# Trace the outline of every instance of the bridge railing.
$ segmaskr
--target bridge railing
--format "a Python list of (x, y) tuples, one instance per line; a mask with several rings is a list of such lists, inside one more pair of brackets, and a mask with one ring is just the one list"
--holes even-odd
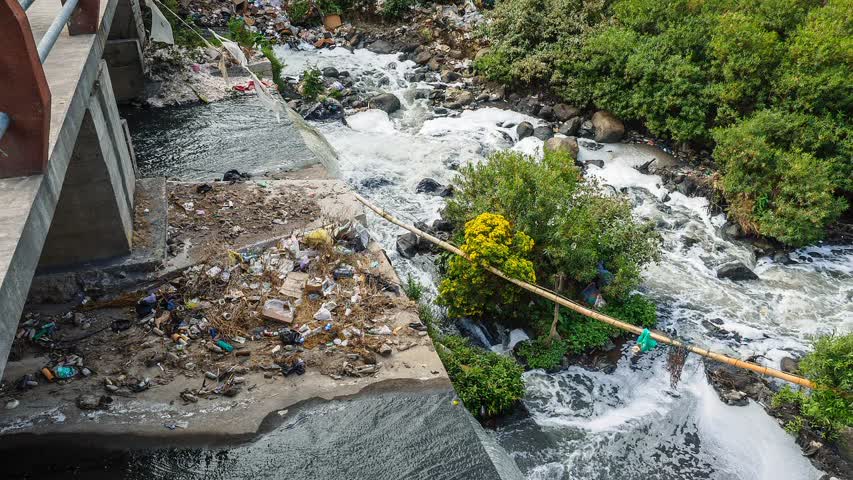
[(62, 0), (62, 7), (36, 46), (27, 12), (36, 0), (0, 0), (0, 178), (25, 176), (42, 173), (47, 166), (50, 123), (51, 95), (42, 65), (48, 57), (66, 25), (70, 35), (95, 34), (98, 28), (100, 0)]

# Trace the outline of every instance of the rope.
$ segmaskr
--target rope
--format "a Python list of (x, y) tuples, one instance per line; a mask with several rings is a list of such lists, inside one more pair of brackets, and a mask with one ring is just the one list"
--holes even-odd
[[(672, 338), (656, 331), (651, 331), (651, 337), (655, 340), (675, 347), (679, 347), (707, 358), (729, 365), (776, 378), (812, 389), (816, 388), (815, 384), (806, 378), (786, 373), (779, 370), (738, 359), (714, 352), (707, 348), (695, 346)], [(480, 265), (486, 270), (499, 277), (524, 289), (588, 317), (610, 325), (625, 331), (640, 335), (644, 329), (613, 318), (579, 304), (545, 288), (509, 277), (501, 271), (489, 265)], [(368, 208), (386, 220), (411, 232), (446, 250), (470, 260), (468, 256), (457, 247), (420, 230), (413, 226), (404, 223), (363, 197), (357, 193), (353, 193), (356, 199)]]

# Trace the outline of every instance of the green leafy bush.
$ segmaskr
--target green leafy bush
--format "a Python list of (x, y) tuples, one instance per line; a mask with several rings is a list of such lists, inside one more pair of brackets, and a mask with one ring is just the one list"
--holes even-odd
[(529, 282), (535, 282), (535, 275), (529, 255), (534, 243), (525, 233), (514, 230), (509, 222), (502, 216), (489, 213), (482, 213), (465, 223), (464, 240), (459, 249), (469, 256), (470, 260), (460, 256), (453, 256), (448, 260), (446, 273), (439, 286), (438, 302), (448, 307), (449, 314), (454, 317), (479, 316), (488, 313), (499, 313), (503, 305), (513, 305), (523, 298), (520, 288), (510, 284), (485, 270), (481, 265), (489, 265), (502, 271), (510, 277)]
[(291, 21), (295, 24), (300, 24), (306, 21), (311, 9), (311, 5), (308, 0), (295, 0), (290, 5), (288, 11), (288, 15)]
[(455, 336), (445, 336), (436, 341), (436, 350), (440, 357), (459, 397), (467, 408), (475, 415), (482, 417), (491, 417), (508, 411), (524, 396), (524, 385), (521, 377), (523, 370), (512, 358), (471, 346), (466, 338)]
[(777, 408), (786, 404), (798, 406), (802, 416), (813, 427), (819, 429), (826, 438), (833, 439), (843, 427), (853, 426), (853, 333), (843, 335), (831, 335), (819, 337), (814, 344), (814, 351), (804, 357), (800, 364), (800, 371), (818, 386), (808, 393), (801, 390), (795, 391), (786, 385), (773, 399), (773, 406)]
[(714, 133), (717, 143), (715, 153), (723, 175), (719, 186), (730, 204), (729, 212), (747, 231), (776, 238), (785, 243), (800, 246), (822, 239), (826, 226), (838, 218), (849, 207), (840, 192), (844, 188), (850, 188), (852, 170), (849, 133), (839, 128), (830, 120), (824, 120), (810, 115), (790, 113), (777, 110), (762, 110), (741, 123)]
[[(617, 328), (587, 317), (568, 309), (561, 308), (558, 326), (558, 332), (568, 353), (579, 354), (594, 348), (599, 348), (604, 346), (613, 339), (625, 334), (625, 332)], [(653, 328), (657, 323), (656, 305), (641, 294), (632, 294), (623, 300), (610, 302), (599, 311), (605, 314), (634, 325), (646, 328)], [(553, 304), (545, 301), (537, 301), (537, 306), (532, 313), (538, 319), (535, 325), (538, 337), (537, 339), (546, 337), (553, 317)]]
[[(483, 32), (491, 41), (490, 51), (475, 63), (479, 71), (491, 79), (510, 85), (546, 84), (567, 101), (582, 106), (594, 105), (624, 118), (642, 121), (651, 132), (680, 141), (707, 145), (727, 143), (713, 152), (724, 167), (723, 194), (743, 228), (797, 246), (820, 239), (827, 227), (848, 207), (842, 201), (845, 192), (853, 191), (853, 172), (850, 112), (853, 108), (853, 82), (848, 81), (853, 65), (853, 22), (849, 21), (853, 0), (748, 0), (692, 1), (626, 0), (582, 2), (571, 0), (505, 0), (499, 2)], [(758, 141), (766, 143), (766, 152), (756, 152), (744, 166), (737, 165), (752, 152), (738, 152), (728, 148), (743, 138), (743, 130), (754, 130), (767, 110), (779, 115), (807, 116), (806, 123), (832, 125), (817, 136), (817, 143), (832, 143), (831, 148), (813, 148), (793, 142), (764, 128)], [(742, 183), (742, 169), (754, 173), (762, 169), (767, 175), (751, 175), (755, 184)], [(745, 190), (763, 190), (758, 196)]]
[(420, 302), (423, 295), (423, 286), (415, 279), (410, 275), (408, 275), (406, 283), (403, 286), (404, 293), (408, 296), (407, 297), (416, 302)]
[(539, 279), (553, 279), (558, 274), (564, 274), (569, 281), (565, 291), (573, 297), (599, 276), (598, 267), (600, 263), (614, 275), (613, 281), (602, 289), (607, 300), (623, 298), (639, 284), (641, 267), (659, 257), (659, 236), (650, 225), (635, 221), (627, 198), (605, 194), (594, 182), (584, 180), (570, 157), (564, 153), (548, 151), (542, 161), (516, 152), (505, 151), (494, 154), (486, 161), (462, 168), (454, 184), (456, 194), (447, 202), (446, 217), (456, 225), (462, 225), (483, 212), (497, 213), (509, 220), (515, 228), (533, 238), (532, 261)]
[(524, 342), (518, 346), (517, 355), (523, 359), (531, 369), (542, 369), (549, 370), (555, 368), (561, 364), (563, 358), (568, 351), (568, 346), (566, 342), (556, 339), (549, 341), (546, 336), (540, 336), (533, 340)]
[(417, 4), (417, 0), (384, 0), (381, 12), (384, 16), (395, 18), (401, 17), (405, 13), (413, 6)]
[(319, 69), (314, 68), (304, 71), (302, 83), (302, 96), (309, 100), (316, 100), (324, 90), (324, 86), (322, 80), (322, 74)]

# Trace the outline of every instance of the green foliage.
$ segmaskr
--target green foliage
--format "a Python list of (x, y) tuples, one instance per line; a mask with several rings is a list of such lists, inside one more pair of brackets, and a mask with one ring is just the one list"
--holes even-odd
[(311, 9), (311, 5), (308, 0), (296, 0), (291, 3), (288, 11), (288, 15), (293, 24), (300, 24), (306, 21)]
[(805, 425), (805, 421), (803, 417), (797, 416), (790, 421), (786, 423), (784, 427), (785, 431), (792, 435), (797, 436), (801, 431)]
[(406, 282), (403, 286), (403, 290), (407, 297), (416, 302), (420, 302), (423, 294), (423, 286), (416, 280), (410, 275), (408, 275)]
[[(849, 111), (853, 110), (853, 85), (848, 76), (853, 67), (853, 0), (678, 0), (664, 3), (657, 0), (624, 0), (583, 2), (572, 0), (504, 0), (497, 5), (483, 33), (491, 39), (490, 51), (475, 63), (479, 71), (493, 80), (514, 85), (541, 83), (550, 85), (556, 93), (575, 105), (595, 105), (624, 118), (642, 121), (651, 132), (684, 142), (727, 143), (713, 152), (725, 164), (723, 193), (743, 228), (798, 246), (821, 238), (826, 228), (846, 207), (841, 190), (853, 191)], [(771, 140), (766, 127), (756, 141), (767, 145), (750, 160), (752, 165), (738, 166), (745, 154), (728, 148), (744, 138), (745, 130), (755, 130), (764, 111), (807, 117), (804, 123), (830, 125), (819, 133), (818, 143), (832, 142), (832, 147), (816, 149), (777, 136)], [(752, 185), (741, 181), (744, 176), (752, 177)], [(744, 190), (763, 190), (758, 196)]]
[(286, 82), (282, 76), (284, 65), (275, 54), (271, 46), (268, 45), (261, 48), (262, 53), (267, 60), (270, 61), (273, 81), (278, 88), (279, 92), (284, 92), (287, 86)]
[(382, 7), (382, 15), (392, 18), (399, 18), (412, 7), (417, 4), (417, 0), (384, 0)]
[(504, 216), (519, 230), (533, 238), (532, 258), (538, 278), (553, 278), (557, 274), (565, 274), (569, 280), (568, 291), (576, 294), (597, 277), (599, 261), (614, 275), (614, 280), (602, 290), (608, 300), (623, 298), (640, 283), (641, 266), (658, 259), (660, 236), (648, 225), (635, 221), (627, 198), (607, 195), (591, 181), (585, 181), (569, 156), (559, 152), (546, 152), (543, 161), (514, 152), (505, 151), (494, 154), (487, 161), (464, 167), (455, 181), (455, 196), (447, 201), (446, 218), (459, 226), (484, 212), (493, 212)]
[(436, 341), (436, 350), (440, 357), (459, 397), (467, 408), (475, 415), (483, 417), (491, 417), (508, 411), (524, 396), (524, 385), (521, 377), (523, 370), (512, 358), (471, 346), (466, 338), (455, 336), (446, 336)]
[(313, 68), (304, 72), (302, 83), (302, 96), (309, 100), (316, 100), (320, 94), (324, 91), (324, 86), (322, 80), (322, 74), (319, 69)]
[(243, 18), (234, 16), (228, 22), (229, 33), (228, 37), (242, 47), (249, 49), (254, 49), (257, 44), (262, 48), (271, 46), (268, 40), (262, 33), (251, 31), (245, 24)]
[[(561, 308), (558, 326), (558, 331), (568, 352), (575, 354), (583, 353), (591, 349), (603, 347), (612, 339), (626, 333), (617, 328), (584, 316), (568, 309)], [(653, 328), (657, 323), (656, 305), (641, 294), (632, 294), (623, 300), (610, 302), (600, 311), (605, 314), (626, 322), (645, 328)], [(538, 318), (536, 325), (539, 338), (546, 336), (553, 317), (553, 305), (549, 302), (539, 301), (533, 314)]]
[(203, 39), (199, 36), (198, 31), (191, 17), (187, 17), (181, 21), (176, 15), (179, 11), (178, 0), (162, 0), (162, 3), (168, 8), (159, 8), (171, 26), (175, 44), (189, 48), (202, 47), (206, 46)]
[(317, 4), (321, 12), (325, 15), (338, 15), (342, 14), (344, 9), (340, 3), (333, 0), (320, 0)]
[(512, 305), (522, 299), (520, 288), (509, 284), (484, 269), (482, 265), (489, 265), (502, 271), (510, 277), (529, 282), (535, 282), (535, 274), (528, 256), (533, 247), (533, 241), (523, 232), (514, 230), (509, 221), (502, 216), (484, 212), (466, 223), (464, 241), (459, 248), (469, 256), (470, 260), (460, 256), (455, 256), (449, 259), (446, 273), (439, 286), (439, 303), (448, 307), (448, 313), (453, 317), (478, 316), (488, 313), (498, 313), (503, 305)]
[(836, 437), (839, 431), (845, 427), (853, 426), (853, 362), (853, 333), (843, 335), (831, 335), (819, 337), (814, 344), (814, 351), (804, 357), (800, 364), (800, 371), (818, 386), (809, 393), (794, 390), (786, 386), (773, 399), (774, 409), (786, 404), (798, 406), (802, 416), (811, 426), (820, 430), (824, 437), (831, 439)]
[(837, 126), (831, 121), (804, 114), (798, 114), (775, 110), (762, 110), (740, 124), (714, 132), (717, 143), (715, 153), (723, 174), (720, 186), (730, 205), (730, 213), (747, 231), (773, 237), (791, 245), (805, 245), (821, 239), (827, 225), (838, 219), (848, 206), (841, 194), (841, 189), (849, 188), (853, 169), (850, 160), (851, 155), (849, 132)]
[(568, 351), (568, 346), (567, 342), (555, 339), (549, 342), (546, 336), (540, 336), (533, 340), (524, 342), (519, 345), (517, 352), (518, 356), (524, 359), (529, 368), (550, 370), (560, 365), (563, 358)]

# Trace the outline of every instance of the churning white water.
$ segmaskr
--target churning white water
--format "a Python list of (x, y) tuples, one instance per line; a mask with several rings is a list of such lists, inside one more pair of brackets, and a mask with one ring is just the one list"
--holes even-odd
[[(759, 405), (732, 408), (719, 401), (696, 358), (689, 358), (679, 388), (670, 388), (664, 348), (634, 360), (624, 354), (612, 374), (575, 367), (551, 375), (538, 370), (525, 374), (527, 394), (525, 402), (531, 417), (498, 429), (497, 437), (531, 479), (585, 478), (617, 478), (812, 479), (820, 476), (793, 441)], [(667, 192), (658, 176), (641, 173), (635, 168), (653, 158), (666, 163), (668, 155), (652, 147), (640, 145), (599, 145), (582, 140), (580, 159), (604, 160), (604, 167), (589, 166), (587, 173), (631, 196), (637, 216), (654, 222), (664, 237), (663, 258), (645, 271), (642, 291), (658, 302), (662, 326), (676, 332), (681, 337), (741, 357), (758, 355), (759, 361), (778, 368), (779, 359), (806, 351), (808, 334), (853, 330), (853, 246), (804, 248), (783, 259), (755, 258), (751, 249), (720, 234), (725, 216), (708, 214), (708, 200)], [(401, 62), (393, 55), (377, 55), (364, 50), (294, 50), (283, 48), (277, 51), (287, 65), (285, 74), (297, 75), (310, 65), (348, 71), (363, 87), (376, 92), (392, 92), (400, 98), (403, 109), (391, 115), (374, 109), (351, 115), (341, 122), (315, 124), (338, 152), (341, 175), (358, 191), (406, 221), (433, 221), (444, 203), (442, 198), (414, 192), (418, 182), (427, 176), (445, 184), (453, 179), (455, 167), (480, 160), (499, 149), (512, 149), (539, 156), (543, 142), (533, 137), (518, 141), (513, 125), (526, 120), (536, 125), (539, 120), (511, 111), (483, 107), (447, 117), (436, 116), (415, 91), (432, 86), (407, 82), (403, 75), (417, 67), (411, 62)], [(373, 234), (385, 247), (403, 279), (409, 273), (432, 286), (434, 271), (429, 258), (401, 259), (395, 251), (395, 239), (401, 230), (375, 217), (370, 226)], [(739, 283), (716, 278), (717, 266), (736, 260), (753, 267), (761, 280)], [(709, 336), (712, 323), (725, 330)]]

